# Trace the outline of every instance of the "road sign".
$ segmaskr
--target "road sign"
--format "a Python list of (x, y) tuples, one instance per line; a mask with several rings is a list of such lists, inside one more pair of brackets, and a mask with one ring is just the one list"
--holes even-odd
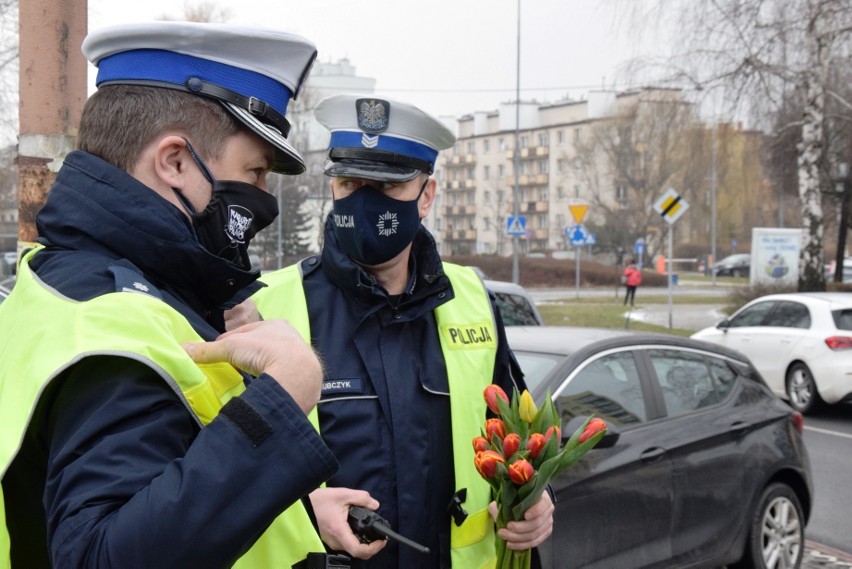
[(522, 236), (526, 235), (526, 220), (525, 216), (509, 216), (507, 219), (507, 226), (506, 233), (510, 236)]
[(570, 243), (575, 246), (579, 246), (587, 244), (587, 241), (590, 235), (586, 227), (581, 224), (575, 225), (565, 229), (565, 234)]
[(689, 205), (673, 188), (668, 188), (658, 200), (653, 205), (654, 210), (661, 214), (664, 220), (670, 224), (673, 224), (688, 209)]
[(640, 238), (635, 241), (634, 246), (634, 252), (635, 254), (640, 255), (644, 254), (645, 248), (645, 244), (646, 246), (644, 239)]
[(589, 205), (569, 205), (569, 210), (576, 224), (581, 224), (589, 208)]

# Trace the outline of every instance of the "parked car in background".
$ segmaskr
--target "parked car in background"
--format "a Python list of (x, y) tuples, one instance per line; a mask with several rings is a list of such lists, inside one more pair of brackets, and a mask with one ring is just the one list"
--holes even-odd
[(507, 328), (508, 341), (522, 368), (536, 402), (550, 393), (562, 419), (562, 438), (570, 436), (590, 414), (606, 420), (608, 432), (597, 446), (551, 483), (556, 494), (553, 535), (539, 548), (545, 568), (639, 569), (646, 567), (717, 567), (741, 562), (745, 567), (799, 567), (805, 546), (804, 528), (811, 512), (812, 490), (810, 461), (802, 439), (803, 417), (774, 396), (745, 357), (724, 347), (674, 336), (636, 333), (620, 330), (545, 326)]
[[(852, 282), (852, 258), (847, 257), (843, 259), (841, 281), (845, 283), (848, 282)], [(830, 264), (826, 265), (825, 272), (825, 277), (827, 282), (833, 282), (836, 271), (836, 261), (832, 261)]]
[(724, 258), (713, 265), (713, 270), (717, 276), (732, 276), (736, 277), (749, 276), (750, 272), (751, 254), (735, 254)]
[(495, 294), (497, 303), (505, 326), (544, 325), (543, 320), (531, 296), (522, 286), (509, 282), (484, 279), (485, 287)]
[(716, 325), (696, 332), (692, 337), (728, 347), (746, 355), (772, 390), (787, 400), (793, 408), (807, 414), (824, 402), (832, 404), (852, 400), (852, 293), (790, 293), (763, 296), (748, 303), (730, 317)]

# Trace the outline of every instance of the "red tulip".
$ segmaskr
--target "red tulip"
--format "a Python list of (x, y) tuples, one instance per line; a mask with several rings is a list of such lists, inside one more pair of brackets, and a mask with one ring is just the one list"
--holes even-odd
[(480, 475), (486, 478), (494, 478), (498, 464), (504, 464), (505, 461), (502, 455), (495, 451), (487, 450), (485, 451), (479, 452), (475, 455), (474, 460), (475, 466)]
[(527, 441), (526, 448), (530, 453), (530, 458), (536, 459), (543, 449), (547, 441), (544, 435), (537, 433), (532, 433)]
[(508, 468), (508, 474), (513, 483), (517, 485), (522, 485), (529, 481), (535, 474), (535, 470), (531, 463), (526, 460), (521, 458), (512, 463)]
[(492, 384), (487, 386), (483, 392), (484, 397), (488, 407), (494, 414), (499, 414), (500, 412), (497, 402), (498, 397), (503, 399), (508, 405), (509, 401), (509, 398), (503, 389), (497, 385)]
[(478, 436), (473, 439), (473, 445), (475, 452), (481, 452), (489, 449), (489, 441), (482, 436)]
[(560, 427), (556, 426), (550, 426), (547, 430), (544, 436), (546, 442), (555, 434), (558, 441), (561, 440), (561, 431)]
[(601, 418), (593, 418), (587, 425), (577, 441), (581, 444), (598, 433), (606, 431), (606, 424)]
[(490, 442), (495, 434), (502, 440), (506, 436), (505, 430), (505, 426), (502, 420), (493, 418), (486, 420), (485, 427), (486, 437)]
[(521, 440), (519, 435), (515, 433), (509, 433), (503, 440), (503, 456), (507, 459), (511, 458), (519, 449), (520, 447)]

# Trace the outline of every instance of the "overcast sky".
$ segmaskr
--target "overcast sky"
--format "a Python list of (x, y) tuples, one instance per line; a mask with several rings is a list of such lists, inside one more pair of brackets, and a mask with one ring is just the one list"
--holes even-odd
[[(410, 101), (437, 115), (459, 115), (478, 110), (492, 110), (515, 97), (518, 32), (518, 0), (429, 0), (423, 3), (398, 0), (220, 0), (214, 3), (225, 10), (231, 23), (278, 28), (303, 35), (317, 43), (320, 61), (334, 61), (346, 57), (356, 68), (356, 74), (377, 79), (377, 92)], [(520, 58), (520, 83), (522, 100), (555, 101), (566, 97), (583, 98), (588, 90), (614, 86), (620, 64), (637, 52), (624, 32), (620, 34), (612, 0), (521, 0)], [(150, 21), (165, 15), (178, 20), (183, 14), (183, 3), (172, 0), (148, 0), (137, 2), (117, 2), (113, 0), (89, 0), (89, 29), (126, 22)]]

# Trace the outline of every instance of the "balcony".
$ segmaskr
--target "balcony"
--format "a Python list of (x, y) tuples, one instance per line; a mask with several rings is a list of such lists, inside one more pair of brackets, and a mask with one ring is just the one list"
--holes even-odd
[(476, 241), (476, 230), (470, 229), (468, 230), (452, 230), (446, 232), (447, 240), (458, 241), (471, 240)]
[(468, 180), (464, 180), (464, 188), (469, 189), (473, 189), (476, 187), (476, 183), (475, 179), (466, 179)]
[(477, 158), (476, 154), (468, 154), (464, 156), (464, 163), (467, 164), (475, 164), (476, 162), (476, 158)]

